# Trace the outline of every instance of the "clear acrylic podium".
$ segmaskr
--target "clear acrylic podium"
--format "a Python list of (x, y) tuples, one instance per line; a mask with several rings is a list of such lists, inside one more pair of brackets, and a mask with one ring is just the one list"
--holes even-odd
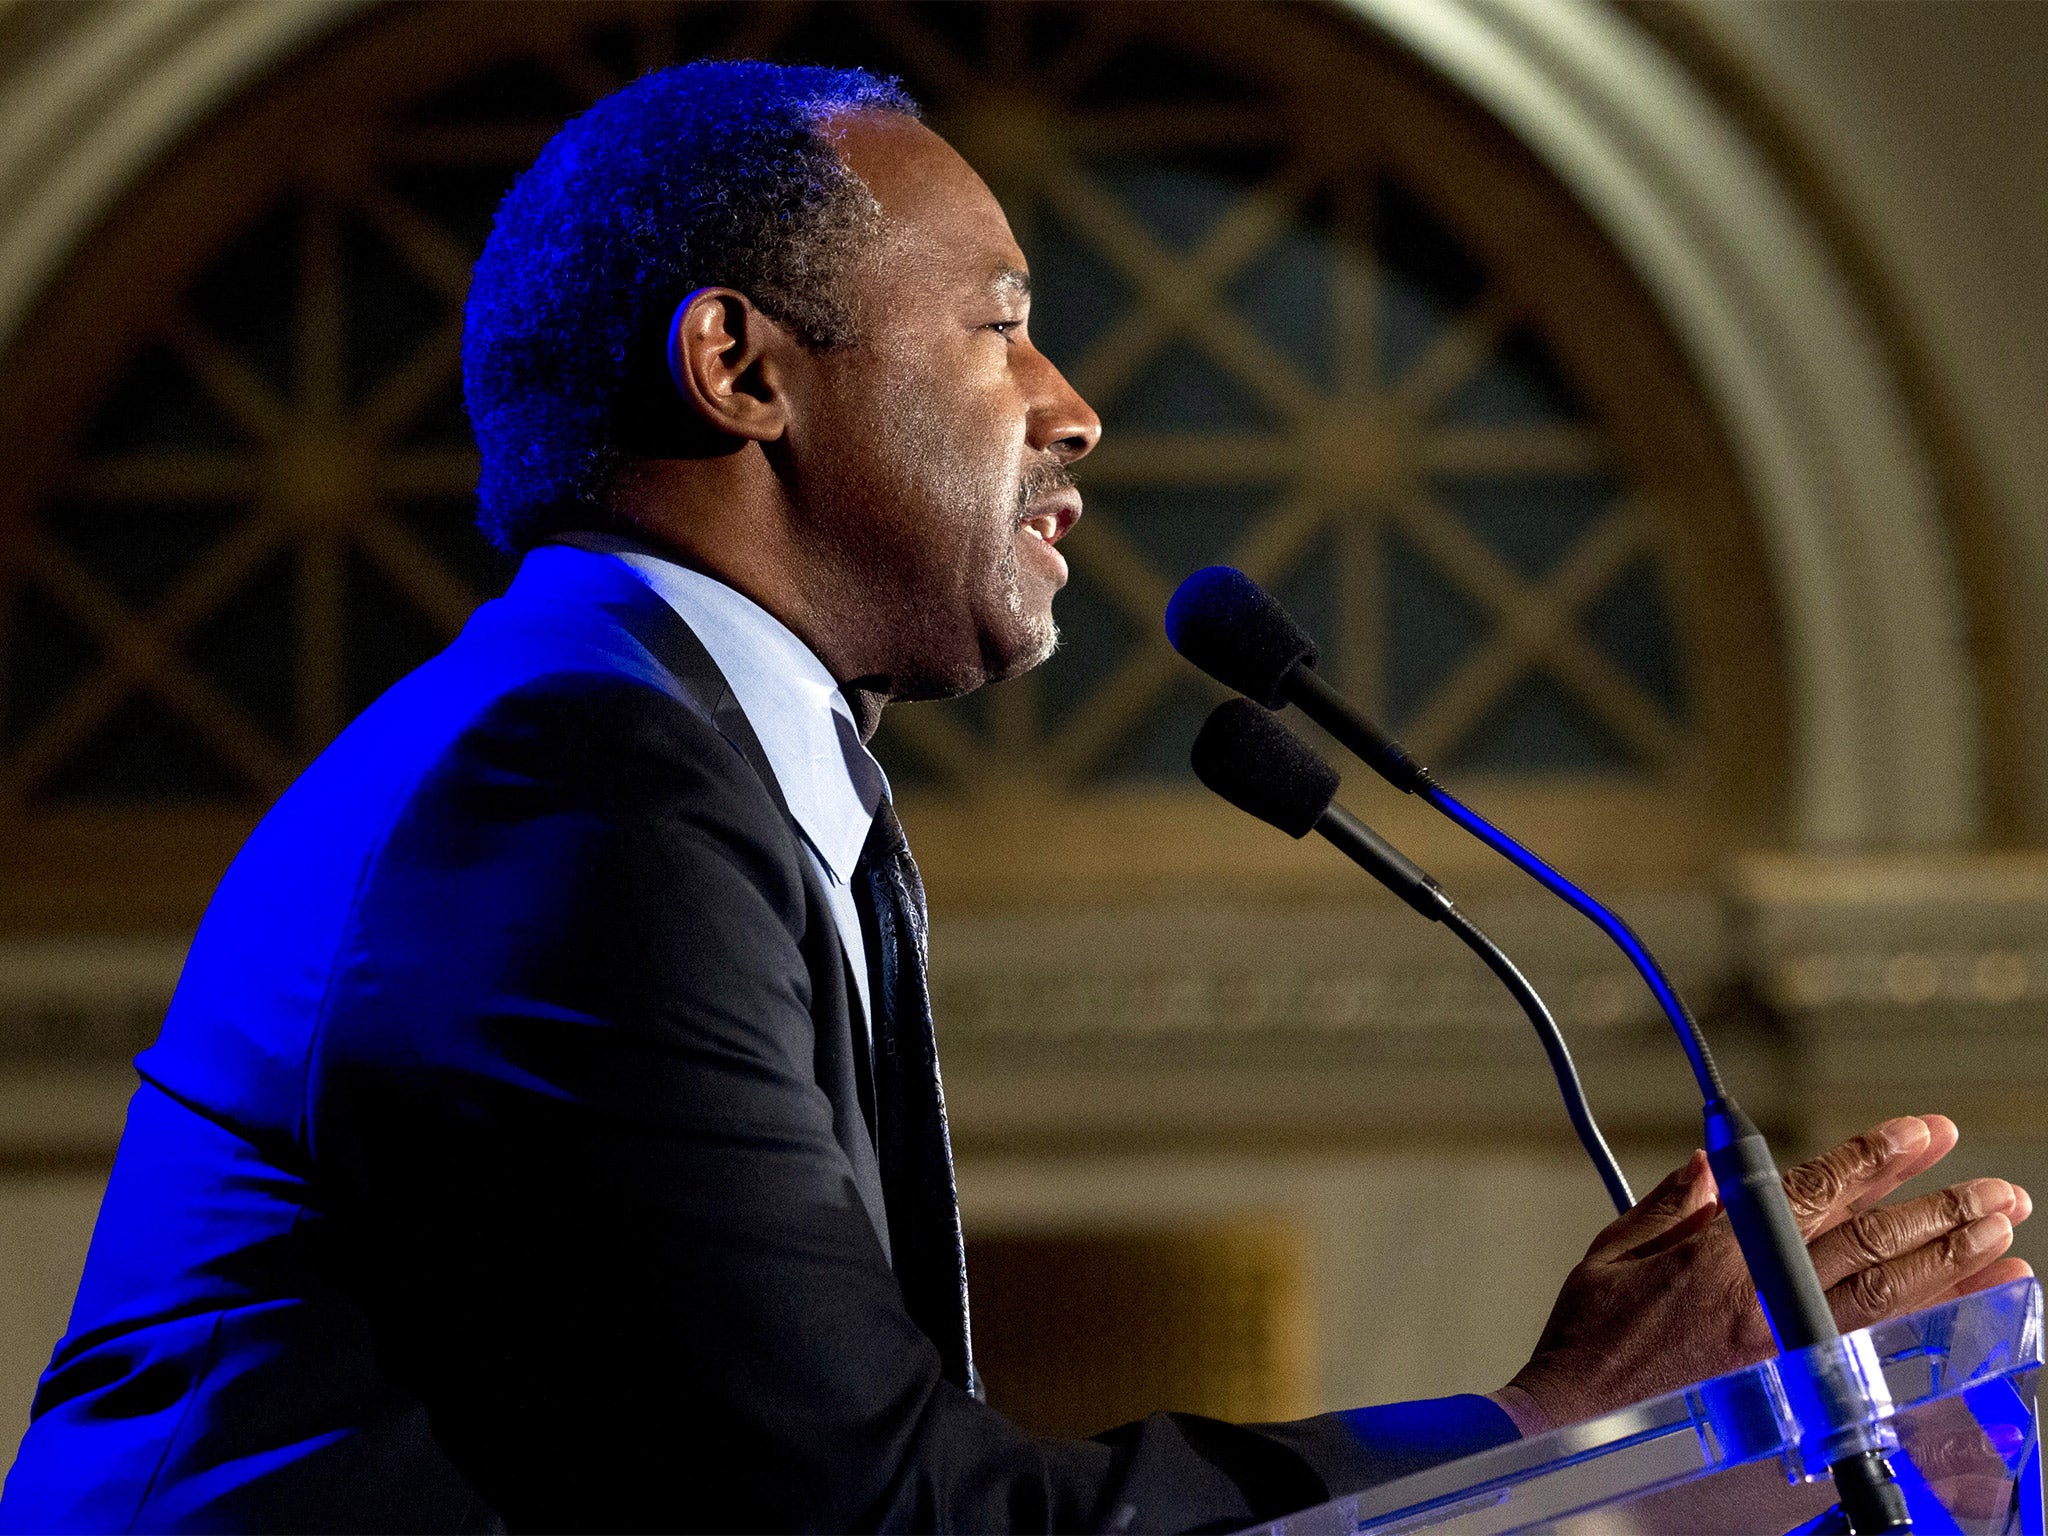
[(1883, 1449), (1906, 1495), (1917, 1533), (2044, 1536), (2042, 1479), (2035, 1392), (2043, 1358), (2041, 1289), (2026, 1279), (1951, 1302), (1586, 1422), (1440, 1466), (1254, 1529), (1277, 1536), (1383, 1536), (1412, 1532), (1467, 1536), (1549, 1531), (1568, 1536), (1632, 1536), (1636, 1533), (1739, 1533), (1745, 1536), (1844, 1531), (1826, 1467), (1856, 1450)]

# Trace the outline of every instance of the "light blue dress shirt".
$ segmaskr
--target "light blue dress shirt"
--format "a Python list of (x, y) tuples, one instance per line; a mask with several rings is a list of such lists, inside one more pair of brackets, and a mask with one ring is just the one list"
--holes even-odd
[(884, 771), (860, 739), (847, 699), (819, 658), (773, 615), (731, 587), (617, 536), (577, 531), (559, 541), (617, 558), (675, 611), (711, 655), (758, 738), (826, 891), (857, 988), (863, 1029), (872, 1013), (864, 939), (850, 881), (878, 807), (890, 791)]

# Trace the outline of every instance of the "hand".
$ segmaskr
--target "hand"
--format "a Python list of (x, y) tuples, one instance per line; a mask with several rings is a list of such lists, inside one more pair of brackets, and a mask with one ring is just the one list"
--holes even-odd
[[(1762, 1360), (1775, 1347), (1702, 1151), (1602, 1231), (1567, 1279), (1532, 1358), (1498, 1397), (1526, 1432), (1580, 1420)], [(1786, 1173), (1785, 1188), (1839, 1325), (1846, 1331), (2032, 1273), (2023, 1261), (2004, 1257), (2015, 1225), (2032, 1213), (2028, 1193), (2000, 1178), (1977, 1179), (1888, 1207), (1877, 1202), (1946, 1155), (1957, 1142), (1956, 1126), (1942, 1115), (1891, 1120)]]
[(1901, 1414), (1895, 1420), (1905, 1452), (1946, 1511), (1969, 1520), (1992, 1520), (2007, 1514), (2011, 1502), (2013, 1475), (2028, 1438), (2021, 1425), (2008, 1421), (1981, 1425), (1963, 1397), (1950, 1397)]

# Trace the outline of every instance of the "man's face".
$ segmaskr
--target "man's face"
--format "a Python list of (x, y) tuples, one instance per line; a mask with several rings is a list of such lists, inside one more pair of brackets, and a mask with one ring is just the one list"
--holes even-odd
[(848, 166), (870, 189), (884, 211), (884, 230), (846, 284), (861, 339), (852, 347), (808, 354), (796, 380), (784, 471), (818, 580), (841, 611), (858, 612), (873, 641), (874, 675), (851, 680), (898, 699), (949, 696), (1028, 669), (1049, 656), (1056, 636), (1050, 606), (1068, 571), (1054, 545), (1081, 513), (1066, 468), (1099, 438), (1099, 419), (1029, 340), (1029, 277), (1005, 216), (980, 178), (937, 134), (897, 114), (853, 114), (830, 126)]

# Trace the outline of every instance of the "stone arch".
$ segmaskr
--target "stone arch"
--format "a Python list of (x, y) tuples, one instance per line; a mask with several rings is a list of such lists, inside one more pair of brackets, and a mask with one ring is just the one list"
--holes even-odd
[(1930, 468), (1872, 330), (1816, 228), (1739, 130), (1678, 66), (1609, 6), (1575, 0), (1346, 0), (1500, 118), (1575, 192), (1660, 302), (1728, 431), (1770, 545), (1786, 631), (1793, 713), (1793, 833), (1806, 848), (1961, 846), (1978, 833), (1981, 817), (1980, 746), (1963, 596)]
[[(1962, 594), (1930, 469), (1872, 330), (1818, 232), (1734, 123), (1626, 18), (1593, 0), (1345, 0), (1364, 21), (1394, 37), (1509, 127), (1579, 198), (1663, 307), (1734, 447), (1767, 538), (1785, 629), (1793, 723), (1790, 836), (1804, 848), (1960, 847), (1980, 831), (1982, 791), (1978, 721)], [(55, 64), (16, 89), (0, 144), (0, 345), (9, 340), (84, 235), (186, 130), (294, 52), (310, 47), (363, 7), (363, 0), (312, 0), (287, 8), (258, 3), (77, 9)]]

